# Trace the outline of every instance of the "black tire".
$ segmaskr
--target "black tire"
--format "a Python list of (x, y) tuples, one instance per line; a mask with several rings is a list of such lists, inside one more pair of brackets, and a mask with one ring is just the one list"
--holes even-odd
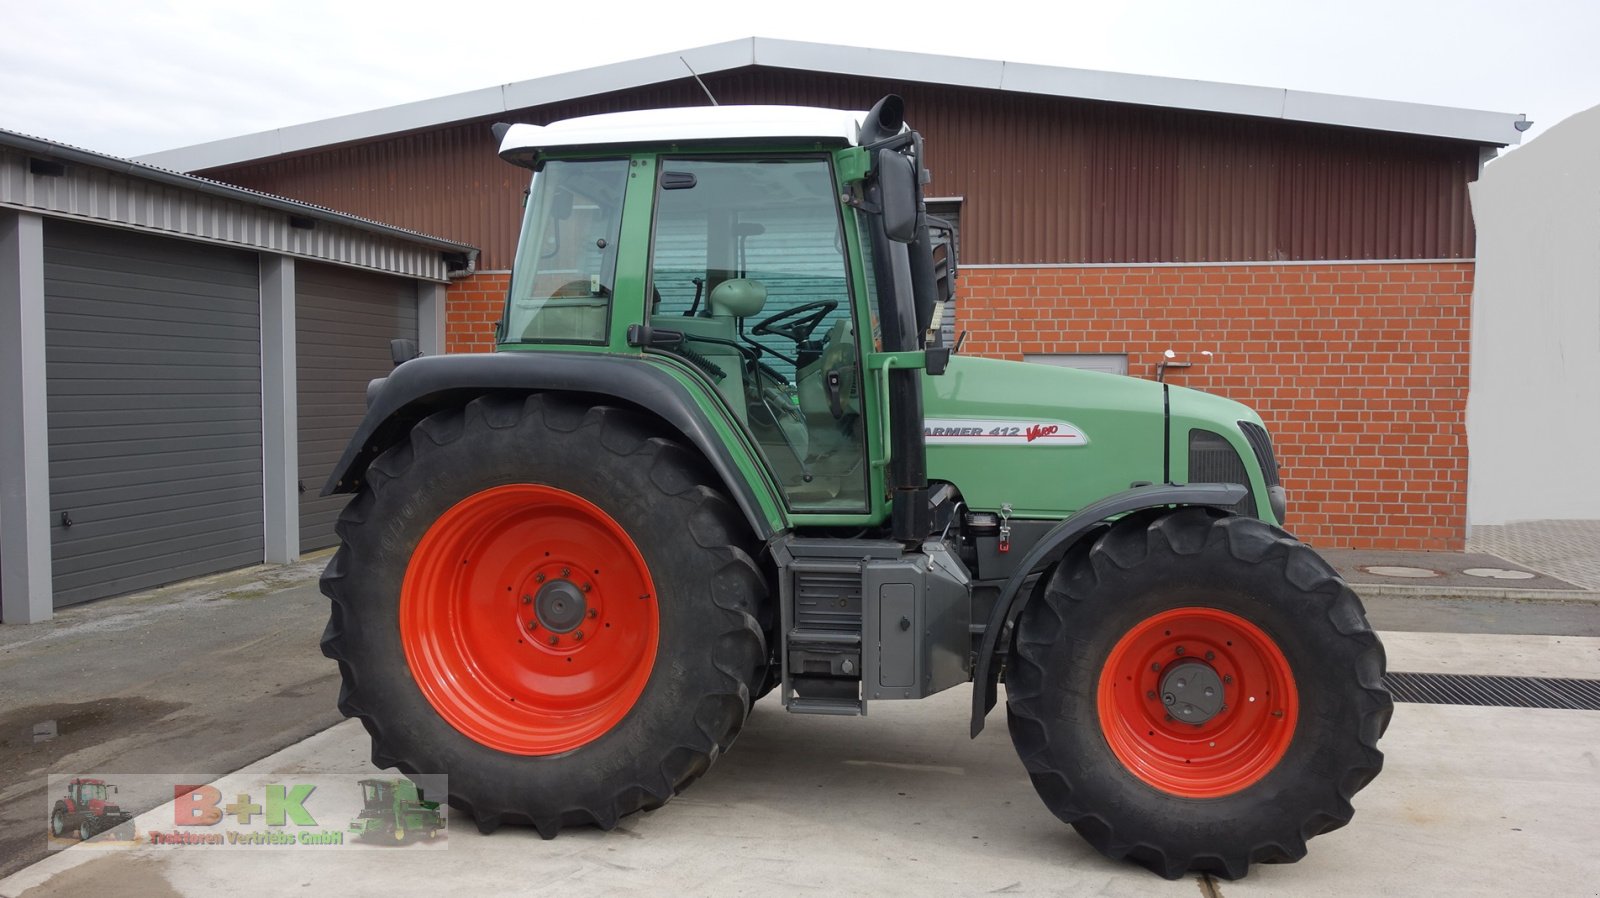
[[(343, 543), (323, 575), (320, 587), (333, 602), (321, 649), (339, 664), (343, 682), (338, 708), (347, 716), (360, 718), (372, 738), (372, 762), (410, 774), (447, 773), (449, 804), (471, 815), (484, 833), (506, 823), (533, 825), (545, 839), (567, 826), (592, 824), (608, 830), (629, 812), (659, 807), (704, 773), (735, 739), (763, 674), (767, 647), (756, 617), (768, 599), (765, 583), (745, 546), (752, 540), (747, 527), (699, 456), (654, 433), (642, 416), (622, 409), (582, 404), (557, 396), (485, 396), (430, 416), (372, 463), (361, 491), (341, 515), (337, 529)], [(641, 692), (622, 720), (581, 746), (559, 754), (511, 754), (471, 739), (442, 718), (417, 685), (401, 644), (399, 617), (402, 582), (413, 551), (434, 521), (460, 499), (493, 486), (538, 483), (577, 494), (606, 512), (633, 539), (656, 585), (659, 625), (656, 659)]]
[[(1245, 876), (1251, 863), (1296, 861), (1305, 854), (1307, 838), (1344, 826), (1353, 816), (1352, 799), (1383, 767), (1377, 743), (1388, 723), (1393, 705), (1383, 683), (1384, 653), (1355, 594), (1315, 552), (1269, 524), (1208, 509), (1186, 508), (1162, 514), (1132, 517), (1067, 555), (1041, 598), (1030, 603), (1019, 619), (1007, 684), (1008, 730), (1037, 791), (1049, 809), (1112, 859), (1129, 859), (1171, 880), (1191, 871), (1232, 879)], [(1300, 710), (1283, 753), (1252, 782), (1219, 797), (1187, 797), (1156, 787), (1129, 769), (1113, 750), (1101, 725), (1100, 676), (1119, 641), (1154, 616), (1197, 606), (1236, 615), (1266, 634), (1291, 669)]]
[(65, 809), (59, 802), (52, 812), (50, 819), (51, 834), (58, 838), (64, 837), (69, 829)]
[(78, 828), (78, 835), (81, 841), (88, 842), (95, 834), (90, 822), (87, 819), (80, 822)]

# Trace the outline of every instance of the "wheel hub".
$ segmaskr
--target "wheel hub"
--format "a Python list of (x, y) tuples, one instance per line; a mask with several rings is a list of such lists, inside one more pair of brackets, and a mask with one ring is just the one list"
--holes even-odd
[(1224, 685), (1222, 679), (1210, 665), (1195, 661), (1187, 661), (1172, 666), (1161, 680), (1162, 699), (1173, 719), (1200, 725), (1218, 714), (1224, 705)]
[(565, 579), (549, 581), (537, 591), (534, 602), (535, 612), (539, 625), (550, 632), (564, 634), (576, 629), (586, 617), (587, 603), (583, 592), (577, 584)]
[(554, 755), (586, 745), (623, 721), (642, 692), (654, 666), (659, 630), (654, 586), (642, 556), (628, 533), (603, 510), (577, 495), (545, 485), (527, 483), (493, 487), (465, 497), (440, 515), (414, 550), (402, 589), (400, 633), (408, 664), (433, 709), (460, 732), (491, 749), (526, 755)]

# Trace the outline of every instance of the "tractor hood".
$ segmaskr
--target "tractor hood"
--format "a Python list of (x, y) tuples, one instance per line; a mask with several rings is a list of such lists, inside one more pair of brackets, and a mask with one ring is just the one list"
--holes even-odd
[[(954, 482), (971, 509), (993, 511), (1008, 503), (1018, 518), (1062, 518), (1100, 498), (1139, 483), (1156, 483), (1165, 480), (1163, 391), (1160, 383), (1136, 378), (1047, 365), (955, 355), (943, 375), (923, 377), (929, 480)], [(1175, 421), (1202, 422), (1224, 433), (1237, 434), (1237, 420), (1260, 421), (1246, 406), (1219, 397), (1173, 386), (1169, 394)], [(1181, 433), (1175, 423), (1173, 446), (1182, 447)], [(1180, 458), (1174, 458), (1173, 474), (1178, 474)]]

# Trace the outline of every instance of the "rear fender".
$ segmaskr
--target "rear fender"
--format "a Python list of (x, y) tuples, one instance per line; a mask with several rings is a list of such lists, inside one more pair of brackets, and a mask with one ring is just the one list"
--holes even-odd
[(436, 411), (464, 404), (479, 395), (491, 392), (567, 392), (637, 407), (657, 416), (704, 456), (761, 541), (787, 526), (780, 503), (760, 482), (741, 473), (741, 460), (747, 469), (759, 470), (759, 465), (737, 446), (730, 447), (687, 387), (663, 368), (636, 356), (622, 357), (588, 353), (530, 352), (497, 352), (422, 357), (405, 362), (369, 390), (367, 413), (320, 494), (354, 493), (361, 487), (367, 468), (376, 457), (407, 434), (415, 424)]
[(1024, 557), (1006, 583), (988, 619), (975, 668), (970, 735), (975, 738), (983, 729), (986, 715), (996, 704), (999, 667), (996, 661), (1001, 636), (1007, 622), (1014, 619), (1029, 599), (1021, 588), (1027, 578), (1064, 554), (1073, 544), (1109, 518), (1145, 509), (1189, 505), (1205, 505), (1225, 508), (1242, 500), (1248, 492), (1243, 485), (1230, 483), (1197, 483), (1184, 485), (1168, 484), (1137, 487), (1114, 494), (1089, 505), (1062, 521), (1044, 535)]

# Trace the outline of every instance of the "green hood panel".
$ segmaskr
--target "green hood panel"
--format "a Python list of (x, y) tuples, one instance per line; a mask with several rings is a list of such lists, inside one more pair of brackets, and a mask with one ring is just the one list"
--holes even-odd
[(929, 479), (954, 482), (971, 508), (992, 511), (1009, 502), (1018, 518), (1062, 518), (1093, 501), (1142, 481), (1162, 481), (1162, 390), (1156, 382), (1055, 366), (955, 355), (943, 375), (923, 377)]
[[(956, 355), (943, 375), (923, 376), (929, 480), (954, 482), (972, 510), (996, 511), (1007, 502), (1017, 518), (1063, 518), (1094, 501), (1138, 482), (1163, 482), (1163, 387), (1150, 380), (1054, 366)], [(1254, 495), (1264, 496), (1261, 472), (1236, 422), (1262, 423), (1260, 416), (1243, 404), (1201, 391), (1171, 386), (1171, 479), (1179, 483), (1188, 482), (1188, 432), (1197, 427), (1221, 433), (1233, 444), (1250, 473)]]

